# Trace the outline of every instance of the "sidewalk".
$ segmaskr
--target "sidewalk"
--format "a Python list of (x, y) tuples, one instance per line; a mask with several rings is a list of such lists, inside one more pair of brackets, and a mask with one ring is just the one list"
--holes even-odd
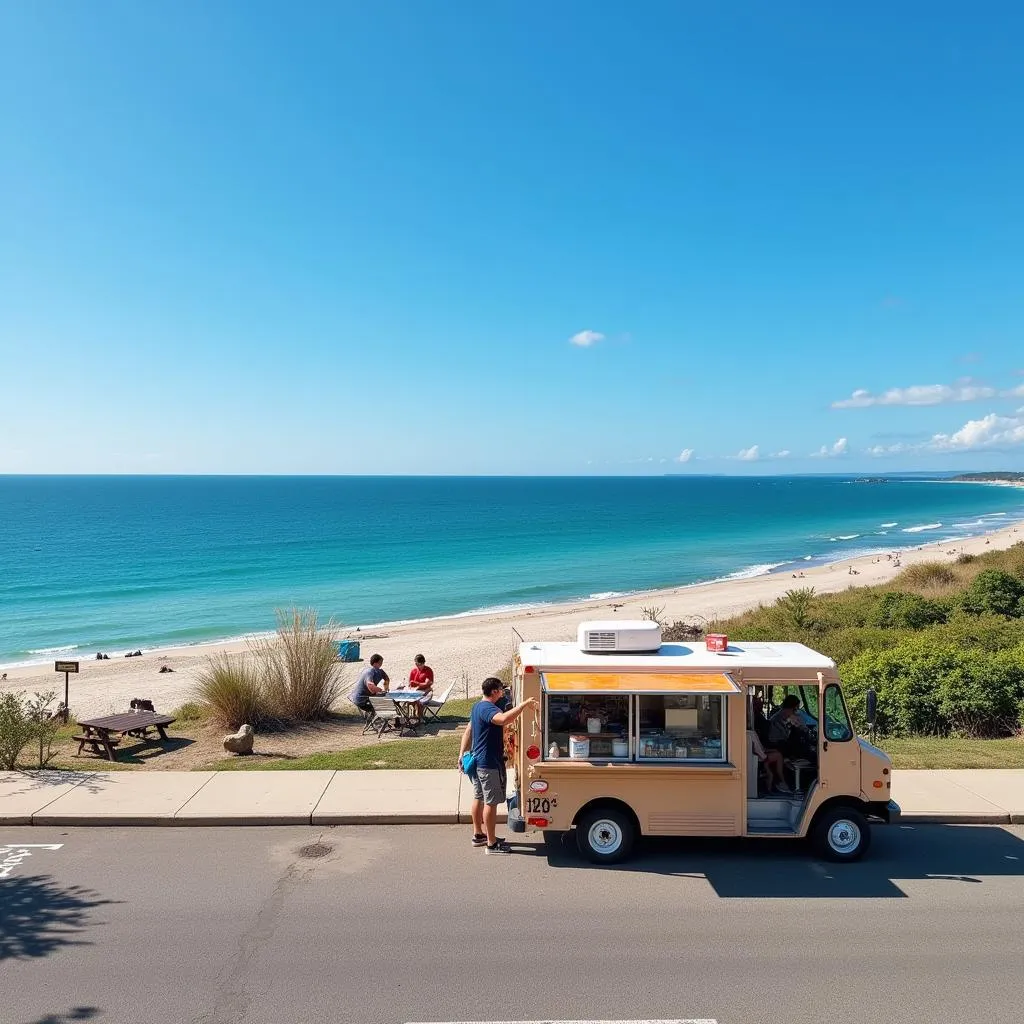
[[(0, 772), (0, 825), (186, 825), (197, 826), (238, 825), (445, 824), (468, 823), (473, 789), (466, 778), (453, 770), (381, 771), (103, 772)], [(1024, 823), (1024, 770), (979, 770), (971, 771), (893, 771), (892, 797), (902, 808), (902, 821), (974, 824)]]

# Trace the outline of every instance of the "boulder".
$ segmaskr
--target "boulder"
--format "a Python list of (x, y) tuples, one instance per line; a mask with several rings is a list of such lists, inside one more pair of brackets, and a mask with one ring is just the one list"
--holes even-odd
[(223, 747), (228, 752), (239, 754), (251, 754), (253, 750), (254, 738), (254, 731), (251, 725), (243, 724), (236, 733), (225, 737), (223, 741)]

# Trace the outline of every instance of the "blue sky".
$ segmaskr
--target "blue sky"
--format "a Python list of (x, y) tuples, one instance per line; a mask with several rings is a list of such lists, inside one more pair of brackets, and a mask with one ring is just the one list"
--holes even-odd
[(0, 168), (0, 472), (567, 473), (894, 471), (919, 469), (1024, 468), (1024, 245), (1024, 142), (1019, 51), (1024, 9), (1012, 3), (770, 4), (542, 2), (113, 3), (4, 5), (0, 9), (0, 132), (5, 141)]

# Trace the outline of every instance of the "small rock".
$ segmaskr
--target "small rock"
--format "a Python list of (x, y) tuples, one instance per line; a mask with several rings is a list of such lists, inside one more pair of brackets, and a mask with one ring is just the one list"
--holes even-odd
[(223, 747), (228, 752), (239, 754), (251, 754), (253, 750), (254, 738), (254, 732), (251, 725), (243, 724), (236, 733), (225, 737), (223, 741)]
[(159, 669), (159, 673), (171, 673), (175, 671), (174, 669), (167, 665), (162, 665)]

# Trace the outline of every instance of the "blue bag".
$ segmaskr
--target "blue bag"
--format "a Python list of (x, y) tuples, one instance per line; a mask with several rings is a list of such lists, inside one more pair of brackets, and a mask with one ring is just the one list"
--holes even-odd
[(471, 779), (477, 778), (477, 770), (476, 759), (472, 751), (468, 751), (462, 755), (461, 762), (463, 772)]

